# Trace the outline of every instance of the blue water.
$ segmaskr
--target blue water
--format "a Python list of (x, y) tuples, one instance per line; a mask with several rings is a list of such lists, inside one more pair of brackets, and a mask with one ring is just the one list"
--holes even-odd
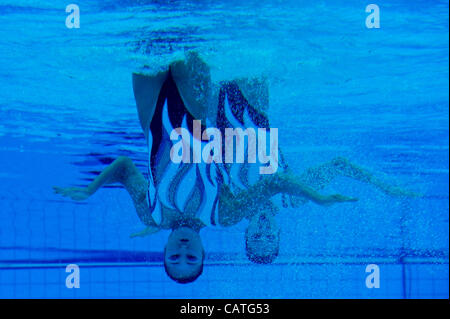
[[(79, 30), (65, 27), (67, 1), (0, 0), (0, 287), (0, 298), (317, 298), (449, 298), (449, 48), (448, 1), (379, 1), (381, 29), (367, 29), (365, 6), (372, 2), (352, 1), (162, 1), (139, 0), (77, 1), (82, 19)], [(192, 284), (180, 285), (168, 279), (162, 266), (162, 251), (169, 232), (161, 232), (146, 238), (130, 239), (129, 234), (143, 229), (126, 192), (117, 184), (101, 190), (85, 202), (74, 202), (54, 194), (51, 186), (85, 186), (118, 155), (130, 156), (142, 171), (146, 171), (147, 148), (138, 122), (130, 75), (146, 64), (153, 72), (194, 48), (210, 66), (213, 81), (266, 74), (270, 84), (270, 122), (279, 129), (279, 143), (291, 168), (297, 173), (341, 155), (372, 171), (387, 182), (424, 194), (422, 198), (406, 199), (390, 197), (368, 185), (340, 177), (323, 190), (323, 194), (340, 193), (360, 198), (358, 202), (325, 207), (309, 203), (297, 209), (282, 208), (276, 218), (281, 228), (280, 257), (271, 265), (253, 265), (245, 256), (243, 234), (247, 222), (228, 228), (201, 230), (206, 253), (204, 274)], [(66, 289), (66, 265), (74, 263), (80, 265), (80, 288)], [(380, 269), (380, 289), (365, 286), (367, 264), (377, 264)]]

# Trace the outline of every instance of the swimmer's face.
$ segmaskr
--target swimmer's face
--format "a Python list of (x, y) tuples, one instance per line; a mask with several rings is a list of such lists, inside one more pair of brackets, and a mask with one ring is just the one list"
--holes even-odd
[(278, 254), (279, 246), (279, 241), (280, 231), (273, 216), (265, 213), (261, 213), (252, 217), (246, 232), (246, 244), (247, 256), (252, 262), (259, 263), (270, 263), (275, 259)]
[(202, 273), (203, 267), (204, 252), (201, 240), (198, 233), (187, 227), (180, 227), (172, 232), (169, 237), (164, 253), (164, 263), (167, 274), (174, 280), (180, 283), (185, 283), (193, 281)]

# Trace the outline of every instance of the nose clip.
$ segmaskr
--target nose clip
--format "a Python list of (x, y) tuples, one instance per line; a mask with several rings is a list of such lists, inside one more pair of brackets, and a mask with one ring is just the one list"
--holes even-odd
[(188, 243), (189, 241), (189, 239), (182, 238), (181, 240), (180, 238), (180, 242), (184, 243)]

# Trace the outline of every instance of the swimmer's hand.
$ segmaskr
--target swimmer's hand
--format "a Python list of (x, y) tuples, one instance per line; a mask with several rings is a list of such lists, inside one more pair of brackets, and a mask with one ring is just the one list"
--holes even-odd
[(77, 201), (81, 201), (87, 199), (91, 194), (88, 190), (87, 188), (73, 187), (60, 187), (54, 186), (53, 188), (55, 193), (61, 195), (65, 197), (68, 197), (72, 199)]
[(358, 198), (350, 197), (345, 196), (340, 194), (332, 194), (334, 195), (325, 196), (323, 202), (324, 205), (329, 206), (335, 203), (350, 202), (354, 202), (358, 201)]
[(147, 228), (140, 232), (134, 233), (130, 235), (130, 238), (140, 237), (144, 237), (151, 234), (155, 233), (159, 231), (159, 227), (155, 226), (148, 226)]

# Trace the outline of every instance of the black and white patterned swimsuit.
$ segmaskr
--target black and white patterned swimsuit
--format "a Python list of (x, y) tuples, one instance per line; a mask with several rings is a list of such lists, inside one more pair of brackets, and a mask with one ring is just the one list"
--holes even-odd
[[(159, 226), (168, 214), (175, 214), (187, 218), (197, 218), (207, 226), (220, 226), (218, 206), (220, 189), (223, 184), (227, 184), (234, 193), (249, 186), (257, 181), (260, 175), (254, 172), (258, 165), (246, 163), (241, 164), (197, 163), (173, 163), (170, 159), (170, 150), (174, 143), (169, 137), (172, 130), (179, 127), (187, 129), (192, 137), (194, 117), (185, 106), (170, 72), (161, 89), (154, 114), (149, 129), (148, 145), (149, 149), (149, 186), (147, 196), (151, 216)], [(267, 118), (250, 105), (244, 98), (237, 85), (231, 82), (221, 84), (216, 124), (224, 137), (225, 128), (270, 127)], [(206, 128), (202, 125), (202, 131)]]

